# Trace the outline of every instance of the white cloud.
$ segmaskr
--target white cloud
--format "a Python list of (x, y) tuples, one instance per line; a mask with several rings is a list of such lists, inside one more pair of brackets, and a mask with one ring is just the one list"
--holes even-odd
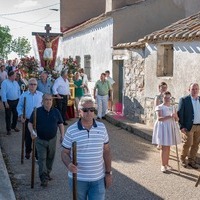
[(38, 1), (30, 0), (26, 0), (14, 6), (16, 8), (28, 8), (33, 7), (38, 5)]

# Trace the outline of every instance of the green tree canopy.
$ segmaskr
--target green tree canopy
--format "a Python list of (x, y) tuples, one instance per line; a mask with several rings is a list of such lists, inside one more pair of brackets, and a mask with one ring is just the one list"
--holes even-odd
[(23, 37), (19, 37), (15, 39), (14, 39), (11, 44), (11, 48), (13, 52), (14, 51), (19, 57), (23, 57), (27, 55), (30, 52), (31, 48), (30, 42), (29, 42), (27, 38)]
[(4, 27), (0, 25), (0, 57), (3, 58), (7, 58), (8, 55), (11, 51), (11, 46), (12, 36), (11, 36), (9, 27), (7, 26)]

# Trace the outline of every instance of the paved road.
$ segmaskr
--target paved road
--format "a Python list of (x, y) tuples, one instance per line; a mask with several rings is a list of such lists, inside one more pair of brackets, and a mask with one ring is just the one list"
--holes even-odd
[[(168, 174), (164, 174), (160, 172), (159, 153), (154, 146), (147, 141), (140, 138), (120, 128), (105, 122), (109, 133), (113, 159), (113, 186), (107, 191), (106, 200), (118, 200), (163, 199), (200, 199), (200, 187), (194, 187), (199, 172), (192, 169), (185, 169), (181, 168), (182, 172), (179, 176), (176, 170), (177, 166), (175, 159), (175, 155), (172, 153), (170, 162), (175, 170)], [(35, 188), (31, 190), (30, 184), (31, 160), (26, 160), (22, 166), (20, 163), (21, 133), (12, 132), (12, 136), (7, 136), (5, 131), (5, 124), (1, 123), (0, 140), (2, 146), (8, 157), (11, 174), (14, 180), (15, 195), (18, 200), (44, 200), (48, 199), (55, 200), (71, 199), (67, 181), (67, 172), (61, 160), (60, 155), (61, 148), (58, 141), (57, 148), (57, 152), (52, 174), (53, 180), (49, 184), (47, 188), (41, 188), (38, 173), (36, 175)], [(3, 122), (3, 112), (0, 110), (0, 120)], [(36, 167), (36, 173), (38, 170), (37, 165)]]

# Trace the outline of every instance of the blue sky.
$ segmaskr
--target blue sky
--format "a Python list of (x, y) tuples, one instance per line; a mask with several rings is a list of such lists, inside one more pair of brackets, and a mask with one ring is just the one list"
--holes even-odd
[[(33, 39), (32, 32), (45, 32), (44, 28), (46, 24), (50, 24), (52, 28), (51, 32), (60, 32), (60, 12), (58, 11), (53, 11), (49, 9), (59, 9), (60, 7), (59, 2), (60, 4), (60, 0), (5, 0), (0, 0), (0, 23), (1, 27), (6, 25), (10, 27), (10, 32), (13, 36), (13, 38), (21, 37), (24, 36), (29, 39), (32, 45)], [(30, 53), (33, 54), (33, 52)], [(30, 11), (33, 10), (35, 11)]]

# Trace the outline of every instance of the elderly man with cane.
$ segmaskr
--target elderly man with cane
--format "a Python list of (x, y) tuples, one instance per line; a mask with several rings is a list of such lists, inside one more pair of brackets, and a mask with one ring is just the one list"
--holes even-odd
[[(111, 156), (109, 144), (109, 139), (108, 134), (106, 128), (104, 124), (98, 121), (94, 120), (95, 103), (92, 97), (85, 96), (81, 98), (79, 104), (80, 120), (69, 127), (66, 132), (62, 143), (63, 149), (61, 154), (62, 160), (68, 170), (69, 182), (70, 186), (72, 186), (72, 173), (77, 173), (77, 192), (78, 200), (83, 200), (87, 199), (90, 200), (94, 199), (99, 200), (105, 200), (105, 189), (110, 187), (112, 182), (111, 160)], [(72, 163), (72, 144), (76, 141), (77, 154), (77, 165)]]
[(57, 134), (57, 129), (59, 126), (60, 135), (61, 133), (60, 142), (62, 142), (64, 135), (64, 129), (62, 117), (58, 109), (52, 107), (53, 101), (53, 97), (49, 94), (44, 94), (43, 97), (42, 103), (42, 107), (37, 108), (36, 123), (36, 132), (33, 130), (34, 114), (33, 112), (31, 116), (28, 125), (29, 131), (30, 129), (32, 139), (36, 139), (36, 146), (38, 157), (39, 172), (39, 176), (41, 181), (41, 186), (46, 187), (48, 183), (48, 181), (52, 179), (50, 176), (50, 172), (51, 172), (55, 155), (56, 148)]
[[(26, 146), (25, 153), (26, 151), (25, 157), (26, 159), (30, 159), (30, 154), (32, 150), (32, 141), (30, 133), (28, 129), (28, 122), (33, 111), (35, 107), (39, 107), (41, 106), (43, 93), (40, 92), (36, 90), (37, 86), (37, 81), (35, 78), (31, 78), (28, 82), (28, 90), (21, 95), (18, 103), (17, 108), (18, 115), (21, 119), (21, 123), (25, 123), (25, 148)], [(25, 107), (26, 112), (24, 116), (23, 117), (24, 101), (24, 96), (26, 99), (26, 109)]]

